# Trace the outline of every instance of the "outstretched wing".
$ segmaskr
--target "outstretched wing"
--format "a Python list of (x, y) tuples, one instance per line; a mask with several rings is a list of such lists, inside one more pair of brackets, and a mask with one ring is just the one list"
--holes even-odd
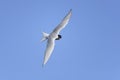
[(65, 16), (61, 22), (53, 31), (54, 32), (58, 34), (59, 34), (60, 31), (67, 25), (72, 14), (72, 8), (66, 16)]
[(49, 59), (51, 55), (51, 54), (53, 51), (55, 43), (54, 41), (56, 41), (52, 38), (49, 38), (48, 41), (46, 50), (44, 56), (44, 60), (43, 64), (45, 65)]

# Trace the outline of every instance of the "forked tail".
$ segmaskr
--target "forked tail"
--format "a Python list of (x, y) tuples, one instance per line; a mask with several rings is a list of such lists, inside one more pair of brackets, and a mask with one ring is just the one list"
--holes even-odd
[(49, 36), (50, 35), (44, 32), (42, 32), (43, 36), (41, 40), (41, 42), (42, 42), (48, 39)]

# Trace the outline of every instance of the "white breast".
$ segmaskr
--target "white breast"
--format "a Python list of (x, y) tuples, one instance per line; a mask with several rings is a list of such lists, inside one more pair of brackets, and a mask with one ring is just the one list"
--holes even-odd
[(54, 38), (54, 39), (58, 38), (58, 35), (54, 32), (52, 32), (49, 36), (50, 38)]

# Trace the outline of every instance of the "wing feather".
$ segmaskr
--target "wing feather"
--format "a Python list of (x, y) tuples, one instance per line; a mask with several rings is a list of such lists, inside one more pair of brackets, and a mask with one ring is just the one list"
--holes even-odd
[(58, 34), (59, 34), (60, 31), (67, 25), (72, 14), (72, 8), (66, 16), (65, 16), (61, 22), (53, 31), (54, 32)]
[(44, 57), (44, 61), (43, 64), (45, 65), (49, 59), (51, 55), (51, 54), (53, 51), (55, 43), (54, 41), (56, 41), (52, 38), (49, 38), (47, 44), (47, 46)]

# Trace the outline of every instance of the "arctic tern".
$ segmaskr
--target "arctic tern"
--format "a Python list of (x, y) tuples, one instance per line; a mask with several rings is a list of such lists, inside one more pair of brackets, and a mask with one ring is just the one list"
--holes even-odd
[(44, 32), (43, 33), (43, 38), (40, 40), (43, 41), (47, 40), (47, 46), (44, 54), (44, 58), (43, 65), (45, 65), (49, 59), (51, 55), (51, 54), (53, 51), (55, 44), (55, 40), (58, 40), (62, 38), (63, 37), (59, 34), (60, 32), (68, 23), (72, 14), (72, 9), (70, 9), (70, 10), (66, 16), (65, 16), (61, 22), (53, 31), (54, 32), (52, 32), (49, 34), (48, 34)]

